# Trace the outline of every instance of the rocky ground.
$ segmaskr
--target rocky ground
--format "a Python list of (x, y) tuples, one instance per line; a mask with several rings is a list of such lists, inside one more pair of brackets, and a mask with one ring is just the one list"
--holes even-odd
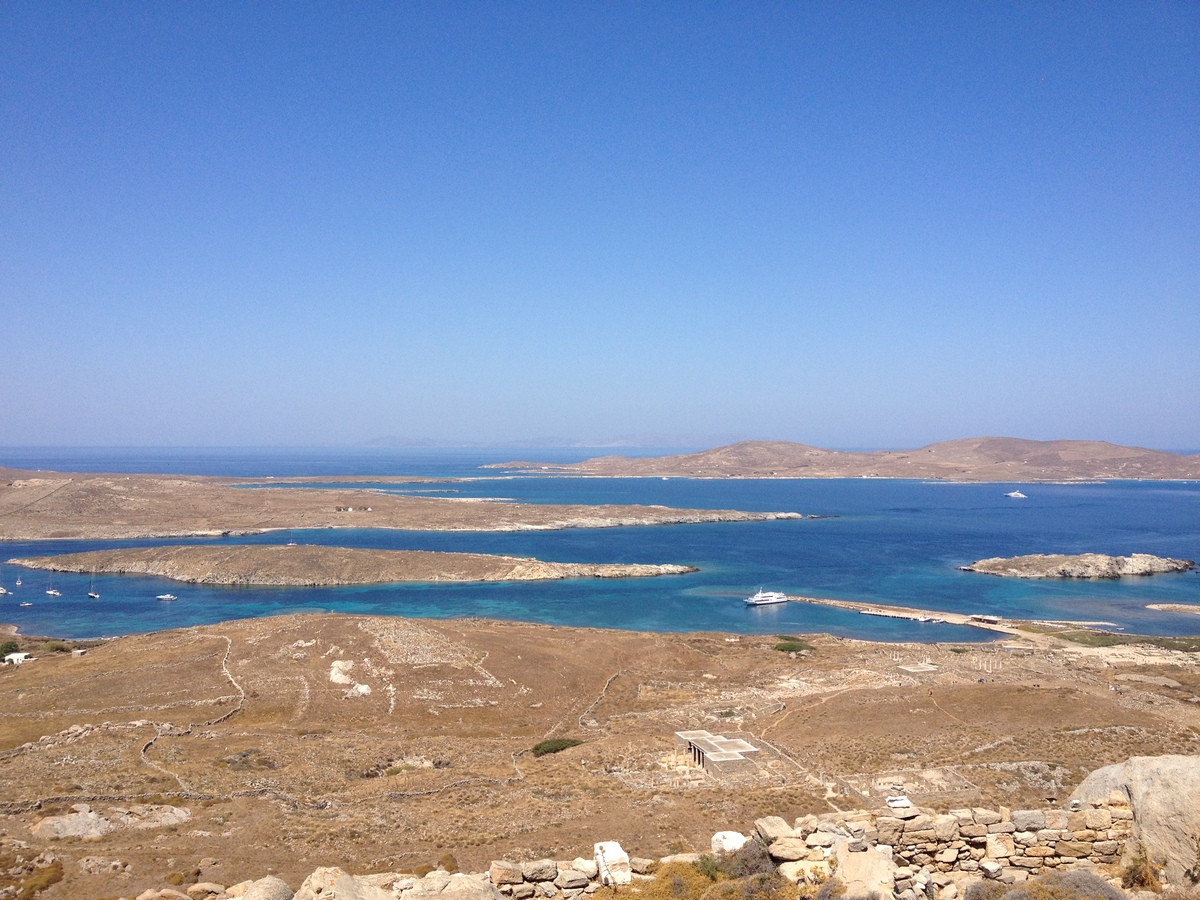
[(186, 582), (210, 584), (320, 586), (384, 583), (457, 581), (476, 582), (548, 580), (585, 577), (602, 578), (650, 577), (695, 572), (695, 567), (665, 564), (589, 564), (544, 562), (537, 559), (465, 553), (381, 550), (291, 544), (285, 545), (181, 546), (130, 548), (11, 560), (7, 562), (32, 568), (83, 573), (148, 574)]
[[(643, 634), (483, 621), (455, 622), (312, 615), (242, 621), (111, 640), (74, 656), (70, 643), (15, 638), (36, 660), (0, 669), (0, 838), (24, 843), (23, 860), (53, 854), (63, 877), (44, 897), (134, 896), (175, 876), (226, 885), (274, 873), (295, 887), (320, 865), (361, 873), (413, 870), (451, 853), (465, 871), (484, 871), (492, 859), (588, 858), (594, 840), (617, 839), (633, 855), (649, 858), (706, 848), (713, 832), (771, 814), (792, 818), (873, 804), (899, 779), (928, 807), (1060, 805), (1088, 771), (1132, 756), (1200, 752), (1200, 657), (1152, 648), (1073, 649), (1065, 645), (883, 645), (813, 635), (781, 652), (778, 637)], [(762, 749), (758, 768), (722, 780), (696, 771), (677, 753), (672, 733), (697, 728), (744, 738)], [(582, 742), (547, 756), (530, 752), (549, 737)], [(57, 832), (44, 822), (72, 815), (79, 831)]]
[(1008, 558), (988, 558), (960, 568), (965, 571), (1008, 577), (1027, 578), (1113, 578), (1184, 572), (1195, 568), (1195, 561), (1156, 557), (1152, 555), (1135, 553), (1128, 557), (1089, 553), (1075, 555), (1027, 555)]

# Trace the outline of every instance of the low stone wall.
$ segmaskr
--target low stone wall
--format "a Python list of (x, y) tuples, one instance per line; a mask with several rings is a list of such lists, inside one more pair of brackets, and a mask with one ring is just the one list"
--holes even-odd
[(755, 829), (784, 874), (794, 880), (817, 881), (854, 864), (853, 855), (870, 852), (890, 859), (893, 884), (870, 884), (870, 890), (891, 891), (901, 900), (915, 900), (920, 892), (934, 897), (933, 888), (946, 887), (962, 879), (934, 877), (948, 874), (995, 879), (1009, 884), (1023, 881), (1026, 877), (1066, 867), (1118, 863), (1133, 827), (1133, 813), (1124, 794), (1116, 791), (1104, 801), (1070, 810), (1054, 809), (1025, 810), (965, 808), (943, 813), (914, 806), (802, 817), (790, 825), (779, 816), (756, 820)]
[[(993, 879), (1013, 885), (1035, 874), (1071, 867), (1090, 867), (1118, 862), (1132, 831), (1133, 813), (1124, 794), (1115, 792), (1105, 800), (1075, 809), (1024, 810), (965, 808), (943, 813), (915, 806), (805, 816), (790, 823), (775, 815), (756, 820), (752, 836), (730, 831), (714, 834), (712, 853), (736, 852), (750, 840), (761, 840), (784, 876), (795, 882), (819, 883), (835, 875), (846, 883), (848, 897), (877, 895), (883, 900), (956, 900), (973, 879)], [(578, 900), (605, 885), (624, 886), (651, 879), (657, 864), (696, 861), (698, 853), (681, 854), (656, 861), (628, 856), (616, 841), (596, 843), (592, 859), (494, 860), (486, 873), (454, 874), (438, 870), (421, 877), (396, 873), (355, 876), (335, 868), (319, 868), (301, 886), (294, 900), (427, 900), (435, 894), (442, 900)], [(172, 889), (145, 891), (136, 900), (289, 900), (292, 891), (278, 879), (269, 878), (228, 887), (206, 883), (188, 887), (185, 894)]]

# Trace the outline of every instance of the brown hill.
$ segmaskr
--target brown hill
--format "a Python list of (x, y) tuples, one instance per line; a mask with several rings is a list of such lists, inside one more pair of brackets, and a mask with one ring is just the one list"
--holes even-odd
[(803, 478), (866, 477), (938, 479), (962, 481), (1062, 481), (1108, 479), (1190, 480), (1200, 477), (1200, 455), (1189, 456), (1098, 441), (1037, 441), (1000, 437), (983, 437), (940, 442), (913, 450), (862, 452), (843, 452), (783, 441), (746, 441), (691, 454), (649, 458), (606, 456), (568, 465), (516, 462), (495, 466), (499, 468), (605, 476)]

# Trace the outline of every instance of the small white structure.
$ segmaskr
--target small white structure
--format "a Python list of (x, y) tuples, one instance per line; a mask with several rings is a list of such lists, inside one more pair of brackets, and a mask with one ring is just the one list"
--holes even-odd
[(14, 652), (5, 656), (3, 661), (5, 665), (19, 665), (23, 663), (34, 659), (28, 652)]

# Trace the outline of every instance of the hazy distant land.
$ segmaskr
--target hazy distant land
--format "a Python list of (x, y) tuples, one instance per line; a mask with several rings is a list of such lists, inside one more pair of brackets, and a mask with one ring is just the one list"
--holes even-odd
[(320, 586), (412, 582), (483, 582), (548, 580), (591, 577), (596, 578), (650, 577), (699, 571), (695, 567), (675, 565), (556, 563), (529, 558), (468, 553), (363, 549), (307, 545), (240, 545), (236, 546), (175, 546), (120, 549), (7, 560), (12, 564), (55, 571), (103, 574), (146, 574), (192, 583), (289, 586)]
[(1200, 478), (1200, 456), (1113, 445), (1107, 442), (1069, 440), (1041, 441), (996, 437), (949, 440), (913, 450), (846, 452), (781, 441), (746, 441), (690, 454), (640, 458), (608, 455), (573, 464), (513, 462), (488, 466), (543, 474), (560, 473), (577, 475), (666, 477), (817, 478), (863, 477), (1008, 482), (1082, 481), (1104, 479), (1190, 480)]

